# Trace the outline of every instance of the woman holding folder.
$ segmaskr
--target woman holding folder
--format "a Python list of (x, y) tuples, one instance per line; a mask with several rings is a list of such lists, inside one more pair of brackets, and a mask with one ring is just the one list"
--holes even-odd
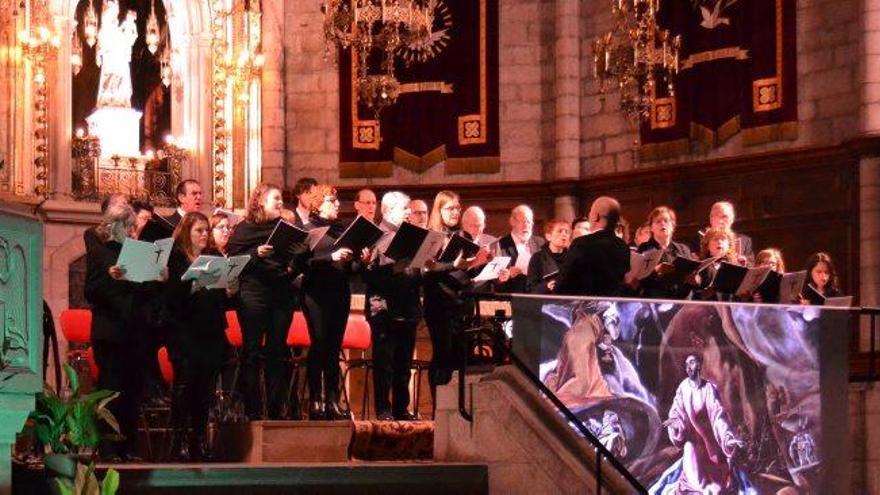
[(251, 258), (239, 278), (239, 304), (237, 311), (243, 335), (243, 344), (241, 357), (242, 381), (245, 403), (245, 412), (250, 420), (262, 419), (262, 403), (257, 365), (263, 340), (265, 339), (264, 373), (267, 393), (267, 410), (269, 419), (282, 419), (287, 393), (287, 352), (286, 339), (293, 315), (292, 293), (289, 289), (293, 274), (288, 268), (289, 259), (282, 253), (276, 253), (268, 241), (279, 220), (283, 206), (282, 191), (276, 186), (265, 183), (258, 186), (251, 195), (245, 219), (237, 225), (229, 241), (227, 250), (229, 256), (250, 254)]
[(638, 246), (637, 253), (644, 253), (656, 250), (661, 250), (662, 254), (653, 274), (640, 282), (643, 297), (666, 299), (686, 299), (693, 287), (685, 283), (678, 283), (671, 277), (667, 277), (672, 269), (672, 264), (677, 257), (691, 259), (692, 255), (690, 250), (685, 244), (674, 242), (673, 237), (677, 222), (676, 214), (670, 207), (660, 206), (653, 209), (648, 216), (648, 225), (650, 229), (650, 239)]
[(322, 235), (313, 248), (313, 256), (308, 260), (302, 284), (302, 305), (311, 341), (307, 358), (307, 376), (310, 402), (308, 414), (310, 420), (339, 420), (348, 419), (349, 415), (338, 406), (339, 380), (340, 376), (339, 355), (351, 305), (351, 296), (348, 277), (352, 271), (353, 251), (347, 248), (335, 248), (334, 243), (345, 230), (346, 225), (337, 221), (339, 206), (335, 188), (324, 184), (318, 184), (310, 189), (303, 197), (314, 218), (308, 226), (309, 230), (326, 228), (326, 233)]
[(711, 228), (706, 231), (701, 240), (701, 259), (706, 260), (712, 259), (715, 261), (710, 264), (698, 275), (696, 280), (699, 285), (699, 289), (695, 291), (695, 299), (709, 300), (713, 299), (724, 300), (731, 300), (734, 295), (718, 293), (713, 286), (714, 281), (722, 262), (738, 265), (738, 257), (733, 248), (734, 242), (733, 234), (728, 229)]
[(208, 414), (213, 401), (215, 384), (226, 354), (227, 345), (224, 331), (227, 325), (225, 315), (229, 299), (237, 290), (237, 281), (231, 281), (228, 289), (210, 289), (198, 286), (195, 280), (181, 280), (195, 260), (201, 255), (223, 256), (210, 245), (211, 231), (208, 218), (201, 213), (192, 212), (183, 217), (174, 231), (174, 247), (169, 260), (169, 276), (167, 298), (171, 329), (168, 348), (175, 375), (172, 394), (171, 421), (173, 430), (172, 455), (175, 461), (184, 462), (189, 460), (202, 461), (210, 459), (207, 438)]
[(529, 262), (526, 284), (528, 293), (543, 294), (551, 294), (555, 286), (555, 277), (563, 261), (570, 243), (571, 229), (568, 222), (558, 219), (553, 219), (544, 224), (544, 234), (547, 241), (534, 256), (532, 256)]
[[(101, 458), (110, 462), (134, 460), (137, 421), (143, 385), (142, 370), (147, 369), (146, 357), (139, 344), (144, 330), (143, 313), (137, 309), (144, 300), (157, 298), (161, 293), (161, 284), (157, 282), (136, 283), (125, 279), (125, 269), (117, 265), (124, 241), (135, 234), (135, 215), (128, 203), (109, 205), (100, 223), (94, 230), (94, 242), (87, 243), (86, 264), (85, 297), (92, 307), (91, 343), (99, 371), (98, 388), (119, 392), (118, 398), (110, 402), (109, 408), (118, 421), (121, 433), (125, 438), (120, 442), (102, 442), (99, 448)], [(163, 279), (168, 273), (163, 269)], [(155, 353), (149, 358), (156, 359)]]

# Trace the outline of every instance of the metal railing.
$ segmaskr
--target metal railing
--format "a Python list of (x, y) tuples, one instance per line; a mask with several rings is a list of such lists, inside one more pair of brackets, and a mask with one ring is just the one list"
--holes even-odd
[[(504, 349), (504, 356), (492, 356), (499, 364), (503, 361), (514, 365), (552, 404), (589, 444), (596, 451), (596, 461), (594, 473), (596, 481), (596, 495), (602, 495), (602, 466), (603, 458), (631, 486), (635, 493), (647, 495), (647, 490), (636, 478), (601, 442), (584, 424), (540, 379), (516, 354), (504, 340), (503, 330), (497, 326), (503, 321), (497, 316), (491, 323), (477, 324), (463, 331), (462, 346), (462, 357), (459, 361), (458, 394), (458, 409), (462, 418), (469, 422), (473, 422), (473, 414), (467, 410), (465, 399), (465, 385), (469, 359), (471, 355), (471, 347), (466, 343), (476, 341), (491, 341), (495, 350)], [(479, 305), (480, 300), (511, 301), (510, 295), (490, 294), (472, 294), (476, 304), (474, 322), (479, 323), (480, 318)]]

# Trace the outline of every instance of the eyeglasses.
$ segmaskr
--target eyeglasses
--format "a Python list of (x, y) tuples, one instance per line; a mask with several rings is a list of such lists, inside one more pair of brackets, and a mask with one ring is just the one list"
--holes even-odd
[(217, 225), (219, 226), (215, 226), (214, 229), (219, 231), (226, 232), (230, 231), (233, 229), (231, 227), (224, 225)]
[(411, 213), (413, 215), (426, 215), (429, 213), (426, 211), (418, 211), (412, 210)]
[(460, 205), (452, 205), (450, 206), (446, 206), (441, 208), (441, 210), (446, 211), (461, 211), (461, 209), (462, 209)]

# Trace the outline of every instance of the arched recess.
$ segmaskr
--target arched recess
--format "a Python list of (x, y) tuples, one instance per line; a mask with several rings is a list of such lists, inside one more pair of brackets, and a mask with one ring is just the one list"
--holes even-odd
[[(192, 158), (182, 173), (183, 178), (193, 178), (207, 184), (212, 181), (211, 160), (212, 132), (212, 99), (205, 89), (211, 86), (211, 14), (207, 0), (162, 0), (168, 13), (169, 34), (173, 50), (172, 59), (173, 74), (171, 90), (172, 98), (172, 134), (180, 139), (190, 150)], [(62, 42), (58, 50), (57, 63), (48, 73), (53, 84), (49, 85), (52, 116), (63, 125), (50, 126), (50, 159), (51, 165), (50, 188), (59, 199), (71, 195), (71, 113), (70, 103), (72, 95), (71, 72), (71, 41), (74, 24), (74, 13), (79, 0), (50, 0), (49, 9), (55, 20)]]

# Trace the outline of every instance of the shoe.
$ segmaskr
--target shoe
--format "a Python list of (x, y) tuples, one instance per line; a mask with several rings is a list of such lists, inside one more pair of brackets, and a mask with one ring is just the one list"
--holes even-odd
[(325, 419), (329, 421), (335, 421), (350, 420), (350, 413), (341, 409), (338, 404), (334, 401), (327, 401), (324, 405)]
[(99, 457), (102, 463), (109, 464), (121, 464), (123, 461), (121, 456), (115, 453), (110, 453), (108, 454), (103, 454)]
[(376, 414), (376, 420), (381, 421), (392, 421), (395, 419), (391, 412), (389, 411), (382, 411)]
[(398, 421), (416, 421), (420, 419), (419, 417), (407, 411), (399, 414), (394, 414), (394, 419)]
[(143, 459), (133, 454), (128, 453), (126, 454), (122, 454), (121, 457), (121, 461), (124, 463), (143, 463), (144, 461)]
[(309, 406), (308, 419), (311, 421), (321, 421), (326, 419), (325, 408), (323, 403), (319, 401), (312, 401)]

